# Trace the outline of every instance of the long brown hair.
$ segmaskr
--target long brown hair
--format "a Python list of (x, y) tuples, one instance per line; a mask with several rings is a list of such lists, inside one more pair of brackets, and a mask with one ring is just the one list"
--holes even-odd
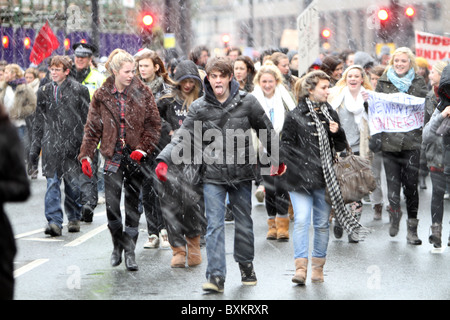
[(158, 70), (155, 70), (155, 75), (158, 77), (162, 77), (165, 83), (172, 85), (174, 85), (174, 83), (169, 76), (168, 72), (166, 70), (164, 63), (157, 53), (153, 50), (149, 50), (144, 53), (141, 54), (136, 57), (136, 61), (137, 75), (143, 80), (140, 74), (139, 69), (139, 61), (146, 59), (150, 59), (155, 67), (157, 65), (159, 66)]

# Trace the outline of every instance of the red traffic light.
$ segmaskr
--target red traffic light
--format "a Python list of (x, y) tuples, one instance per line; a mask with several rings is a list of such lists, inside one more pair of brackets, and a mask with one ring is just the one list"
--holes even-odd
[(378, 12), (378, 17), (381, 21), (385, 21), (388, 20), (389, 16), (389, 14), (387, 10), (385, 9), (380, 9)]
[(27, 49), (29, 49), (31, 45), (31, 41), (29, 37), (25, 37), (24, 40), (24, 45), (25, 49), (29, 50)]
[(408, 6), (405, 10), (405, 12), (406, 16), (411, 17), (413, 17), (415, 14), (415, 10), (412, 6)]
[(142, 19), (142, 23), (147, 27), (151, 27), (153, 25), (154, 21), (154, 17), (150, 14), (147, 13), (143, 15)]
[(321, 33), (322, 37), (326, 39), (330, 38), (331, 34), (331, 33), (330, 29), (326, 28), (324, 29), (323, 29)]
[(228, 44), (230, 42), (231, 38), (232, 37), (228, 34), (224, 34), (223, 33), (222, 38), (223, 43)]
[(9, 37), (5, 35), (5, 36), (2, 37), (2, 44), (3, 48), (7, 49), (9, 46)]

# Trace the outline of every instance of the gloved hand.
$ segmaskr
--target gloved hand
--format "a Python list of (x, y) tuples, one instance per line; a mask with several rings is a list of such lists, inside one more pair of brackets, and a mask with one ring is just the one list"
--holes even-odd
[(270, 175), (273, 176), (279, 176), (283, 175), (286, 171), (287, 168), (285, 164), (283, 163), (282, 163), (278, 166), (271, 165), (271, 171)]
[(82, 162), (82, 170), (85, 175), (90, 178), (91, 178), (93, 174), (92, 172), (92, 168), (90, 163), (87, 159), (83, 159)]
[(136, 150), (134, 151), (130, 154), (130, 158), (135, 161), (140, 162), (140, 160), (144, 157), (144, 153), (140, 150)]
[(167, 164), (163, 162), (159, 162), (155, 170), (155, 172), (159, 180), (163, 182), (167, 181), (167, 172), (168, 166)]

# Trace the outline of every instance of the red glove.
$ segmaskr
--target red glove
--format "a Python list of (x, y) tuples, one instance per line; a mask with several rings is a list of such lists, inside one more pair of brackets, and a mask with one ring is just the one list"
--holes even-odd
[(282, 163), (277, 167), (272, 165), (271, 167), (271, 171), (270, 175), (273, 176), (280, 176), (285, 173), (287, 168), (285, 164), (283, 163)]
[(140, 151), (136, 150), (134, 151), (130, 154), (130, 158), (135, 161), (140, 162), (140, 160), (143, 158), (144, 154)]
[(82, 162), (82, 170), (85, 175), (90, 178), (91, 178), (93, 174), (92, 175), (92, 170), (90, 162), (87, 159), (83, 159)]
[(155, 172), (159, 180), (165, 182), (167, 179), (167, 173), (168, 165), (165, 163), (163, 162), (159, 162), (155, 170)]

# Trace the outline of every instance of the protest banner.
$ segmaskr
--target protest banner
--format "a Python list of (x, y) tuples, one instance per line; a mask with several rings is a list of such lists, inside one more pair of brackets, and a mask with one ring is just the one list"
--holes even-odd
[(425, 58), (431, 66), (437, 62), (446, 58), (450, 58), (450, 38), (429, 33), (423, 32), (415, 31), (415, 40), (416, 56)]
[(369, 95), (368, 105), (369, 103), (369, 127), (371, 135), (381, 132), (406, 132), (423, 127), (424, 121), (425, 99), (402, 93), (387, 94), (370, 91), (368, 91)]

